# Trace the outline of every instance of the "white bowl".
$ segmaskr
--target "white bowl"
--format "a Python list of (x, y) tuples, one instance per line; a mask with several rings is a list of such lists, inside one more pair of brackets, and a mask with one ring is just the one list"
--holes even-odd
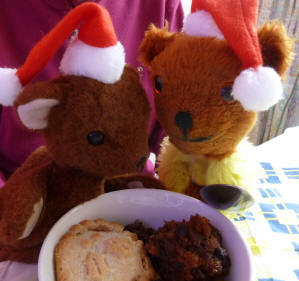
[(92, 219), (103, 218), (109, 221), (115, 221), (124, 225), (131, 223), (138, 219), (150, 226), (156, 228), (163, 225), (165, 220), (176, 220), (189, 219), (190, 215), (199, 214), (208, 218), (212, 224), (221, 232), (224, 246), (228, 251), (231, 261), (230, 273), (225, 280), (230, 281), (253, 281), (252, 263), (250, 251), (239, 232), (229, 220), (215, 209), (212, 208), (198, 200), (178, 193), (154, 189), (131, 189), (108, 193), (78, 206), (74, 208), (64, 215), (54, 226), (48, 234), (43, 244), (40, 254), (38, 264), (38, 273), (39, 281), (55, 281), (54, 260), (53, 254), (56, 245), (64, 233), (68, 231), (71, 226), (87, 219)]

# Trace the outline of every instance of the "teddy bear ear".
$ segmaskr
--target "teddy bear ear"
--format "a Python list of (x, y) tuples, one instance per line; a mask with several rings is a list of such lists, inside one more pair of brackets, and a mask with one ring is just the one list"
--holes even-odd
[(165, 27), (162, 29), (156, 27), (156, 26), (152, 24), (148, 27), (150, 28), (145, 32), (145, 36), (139, 48), (140, 55), (139, 58), (141, 62), (145, 65), (150, 67), (153, 59), (160, 53), (164, 50), (166, 46), (174, 40), (175, 33), (172, 33), (168, 31), (168, 24), (166, 21)]
[(48, 116), (50, 111), (52, 107), (56, 106), (59, 102), (58, 100), (54, 99), (48, 99), (40, 98), (42, 99), (38, 99), (32, 100), (32, 101), (22, 105), (19, 105), (17, 109), (18, 115), (21, 121), (28, 129), (37, 130), (45, 129), (47, 127), (48, 123)]
[(25, 88), (20, 94), (14, 104), (16, 110), (19, 118), (23, 125), (29, 129), (34, 130), (41, 130), (47, 128), (48, 124), (48, 117), (50, 112), (53, 107), (59, 104), (59, 98), (57, 97), (60, 91), (55, 87), (51, 88), (51, 83), (45, 82), (41, 82), (29, 86)]
[(294, 45), (294, 40), (289, 37), (285, 28), (283, 24), (276, 21), (266, 23), (263, 27), (258, 30), (258, 36), (261, 48), (264, 66), (268, 66), (274, 68), (279, 75), (284, 78), (287, 71), (293, 59), (294, 53), (293, 55)]

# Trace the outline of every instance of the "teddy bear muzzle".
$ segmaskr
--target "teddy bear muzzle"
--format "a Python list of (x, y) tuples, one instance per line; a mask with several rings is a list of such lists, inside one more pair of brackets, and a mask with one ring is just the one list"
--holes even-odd
[(180, 130), (182, 131), (183, 137), (184, 138), (180, 138), (179, 136), (179, 140), (183, 141), (194, 142), (201, 142), (206, 141), (211, 139), (211, 137), (203, 137), (193, 138), (189, 138), (188, 133), (189, 130), (192, 129), (193, 125), (193, 119), (191, 114), (187, 112), (179, 111), (175, 116), (175, 123)]

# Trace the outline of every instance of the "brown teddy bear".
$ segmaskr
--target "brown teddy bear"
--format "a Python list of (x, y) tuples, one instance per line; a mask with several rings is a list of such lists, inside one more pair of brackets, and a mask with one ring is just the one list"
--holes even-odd
[(258, 0), (219, 1), (215, 0), (194, 0), (192, 4), (192, 12), (185, 20), (183, 32), (169, 33), (167, 26), (161, 30), (151, 24), (140, 47), (141, 61), (150, 69), (155, 91), (155, 105), (158, 118), (168, 137), (164, 142), (159, 160), (158, 175), (169, 189), (198, 196), (198, 192), (190, 189), (212, 184), (232, 184), (248, 189), (257, 177), (249, 159), (252, 155), (252, 148), (245, 138), (256, 122), (257, 112), (265, 110), (275, 104), (282, 96), (282, 88), (281, 79), (285, 74), (292, 60), (294, 43), (288, 36), (282, 23), (269, 22), (257, 31), (256, 27), (258, 6)]
[[(47, 35), (33, 48), (24, 64), (18, 70), (8, 69), (1, 69), (2, 80), (6, 81), (1, 98), (3, 103), (7, 105), (14, 103), (17, 114), (23, 125), (30, 129), (42, 131), (46, 145), (39, 148), (30, 155), (22, 166), (10, 177), (5, 185), (0, 191), (0, 262), (7, 259), (26, 262), (36, 262), (41, 245), (51, 226), (66, 212), (77, 205), (107, 192), (125, 188), (145, 186), (162, 188), (161, 184), (155, 179), (137, 174), (143, 167), (148, 155), (147, 132), (150, 109), (145, 93), (141, 85), (137, 71), (132, 67), (125, 64), (124, 51), (121, 43), (117, 41), (108, 12), (96, 3), (85, 3), (74, 9)], [(73, 39), (62, 60), (60, 68), (64, 75), (50, 81), (40, 82), (24, 87), (44, 66), (66, 38), (77, 26), (82, 22), (78, 35)]]

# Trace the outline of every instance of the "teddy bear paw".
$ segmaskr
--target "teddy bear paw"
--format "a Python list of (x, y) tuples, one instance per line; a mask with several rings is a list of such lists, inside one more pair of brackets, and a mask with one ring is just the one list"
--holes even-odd
[(41, 199), (36, 203), (34, 204), (32, 213), (28, 220), (27, 221), (24, 229), (23, 232), (20, 237), (17, 238), (17, 240), (20, 240), (28, 237), (29, 236), (36, 225), (40, 217), (41, 213), (43, 209), (44, 202), (43, 198), (39, 198)]

